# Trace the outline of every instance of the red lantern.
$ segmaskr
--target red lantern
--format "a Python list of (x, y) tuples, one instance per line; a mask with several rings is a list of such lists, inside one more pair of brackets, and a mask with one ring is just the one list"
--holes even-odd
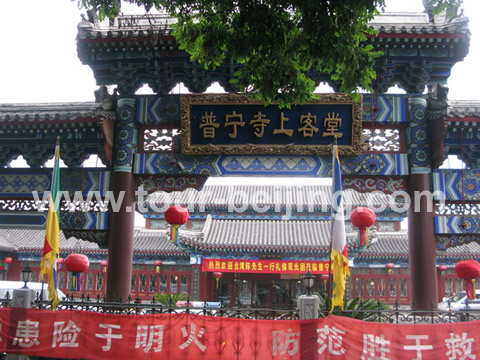
[(172, 242), (176, 243), (178, 239), (178, 228), (183, 225), (188, 221), (189, 213), (187, 209), (181, 206), (177, 205), (171, 205), (164, 213), (165, 220), (171, 225), (170, 237)]
[(9, 265), (12, 261), (12, 258), (10, 257), (5, 257), (3, 261), (5, 265), (5, 270), (8, 270), (9, 266)]
[(156, 268), (156, 272), (159, 273), (160, 271), (160, 266), (162, 265), (162, 261), (160, 260), (156, 260), (155, 259), (154, 264)]
[(101, 260), (100, 263), (101, 267), (102, 265), (103, 271), (104, 272), (106, 272), (108, 262), (105, 260)]
[(187, 209), (181, 206), (177, 205), (171, 205), (165, 212), (164, 217), (165, 215), (165, 220), (170, 224), (174, 224), (183, 225), (188, 221), (189, 213)]
[(441, 277), (444, 277), (445, 273), (447, 269), (447, 266), (442, 264), (443, 265), (440, 265), (439, 264), (438, 269), (440, 272)]
[(465, 280), (465, 288), (468, 299), (475, 299), (475, 278), (480, 277), (480, 264), (475, 260), (462, 260), (457, 262), (455, 266), (455, 272), (458, 277)]
[(80, 291), (81, 285), (81, 273), (87, 270), (89, 266), (89, 262), (88, 257), (82, 254), (71, 254), (66, 257), (65, 262), (66, 269), (74, 274), (71, 278), (71, 291)]
[(79, 273), (83, 272), (87, 270), (89, 266), (89, 261), (87, 256), (82, 254), (71, 254), (66, 257), (66, 258), (64, 262), (68, 271)]
[(360, 246), (364, 246), (369, 245), (368, 240), (368, 228), (374, 225), (376, 217), (374, 212), (370, 209), (365, 207), (357, 207), (352, 211), (351, 216), (351, 221), (354, 226), (359, 228), (360, 234)]
[(64, 258), (61, 258), (61, 257), (57, 259), (57, 263), (58, 269), (61, 269), (62, 268), (62, 264), (64, 264)]
[(216, 287), (218, 290), (218, 287), (219, 281), (223, 274), (220, 272), (213, 272), (212, 276), (213, 274), (213, 276), (216, 280)]
[(396, 266), (392, 263), (387, 263), (385, 266), (387, 269), (389, 275), (391, 275), (394, 267)]

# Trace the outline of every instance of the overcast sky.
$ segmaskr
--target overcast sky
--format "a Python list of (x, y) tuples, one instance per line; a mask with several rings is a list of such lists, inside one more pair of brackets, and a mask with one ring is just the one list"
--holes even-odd
[[(2, 49), (0, 59), (0, 103), (11, 103), (87, 101), (94, 101), (93, 91), (97, 88), (92, 72), (89, 67), (81, 64), (77, 56), (75, 39), (81, 12), (77, 7), (77, 1), (63, 0), (2, 0), (0, 4), (0, 32)], [(465, 13), (470, 19), (470, 27), (472, 34), (469, 54), (464, 62), (459, 63), (454, 67), (448, 84), (450, 89), (449, 99), (480, 99), (480, 95), (477, 89), (480, 82), (480, 72), (477, 67), (479, 55), (480, 35), (480, 0), (465, 0), (464, 5)], [(422, 0), (389, 0), (386, 7), (391, 11), (423, 11)]]

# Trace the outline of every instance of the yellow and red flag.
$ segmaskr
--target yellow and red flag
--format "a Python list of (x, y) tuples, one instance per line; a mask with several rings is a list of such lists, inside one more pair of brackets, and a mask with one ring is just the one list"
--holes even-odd
[(338, 306), (343, 309), (344, 305), (344, 294), (346, 286), (346, 279), (349, 274), (347, 242), (346, 241), (344, 214), (343, 197), (341, 171), (337, 145), (333, 145), (332, 173), (332, 205), (331, 218), (332, 216), (331, 239), (332, 240), (330, 258), (332, 263), (333, 273), (332, 297), (331, 310)]
[(55, 150), (55, 161), (52, 175), (51, 190), (49, 199), (49, 203), (47, 219), (46, 231), (42, 256), (40, 267), (40, 276), (42, 280), (46, 276), (48, 287), (49, 300), (52, 300), (52, 309), (56, 310), (59, 300), (57, 293), (57, 260), (59, 253), (59, 239), (60, 235), (59, 222), (59, 198), (60, 172), (59, 163), (60, 153), (59, 138), (57, 138)]

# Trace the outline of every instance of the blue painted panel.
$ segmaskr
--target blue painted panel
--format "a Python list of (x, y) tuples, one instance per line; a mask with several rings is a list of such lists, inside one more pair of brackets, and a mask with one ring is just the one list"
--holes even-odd
[(170, 95), (165, 97), (157, 96), (138, 96), (137, 98), (136, 121), (141, 124), (158, 125), (165, 124), (171, 126), (172, 122), (178, 125), (180, 118), (180, 97), (177, 95)]
[(433, 172), (433, 179), (434, 191), (445, 193), (445, 200), (452, 200), (457, 201), (461, 200), (474, 201), (480, 201), (480, 170), (467, 169), (463, 170), (438, 169)]
[(435, 232), (437, 234), (472, 234), (472, 235), (480, 233), (480, 218), (474, 216), (470, 216), (434, 216)]
[(46, 224), (46, 218), (47, 213), (40, 213), (36, 212), (31, 214), (10, 212), (8, 213), (0, 213), (0, 226), (3, 227), (28, 228), (45, 228)]
[[(234, 175), (239, 176), (251, 175), (280, 176), (312, 176), (327, 177), (331, 176), (331, 156), (271, 155), (230, 155), (218, 156), (214, 155), (202, 156), (175, 155), (173, 162), (171, 155), (167, 153), (160, 154), (135, 154), (134, 174), (166, 174), (170, 175), (181, 174), (194, 174), (216, 176)], [(364, 154), (357, 156), (347, 156), (341, 157), (342, 173), (346, 175), (391, 176), (404, 176), (409, 174), (407, 163), (408, 154), (396, 154), (376, 153), (374, 154)], [(177, 164), (182, 163), (182, 168)]]
[(223, 175), (260, 175), (264, 174), (275, 175), (317, 176), (322, 163), (319, 157), (293, 156), (266, 156), (222, 156), (218, 164), (219, 169)]
[(407, 100), (406, 96), (390, 95), (377, 96), (375, 95), (367, 94), (363, 96), (362, 113), (362, 121), (371, 122), (373, 117), (374, 123), (387, 124), (407, 123)]
[[(44, 191), (50, 191), (52, 170), (48, 168), (36, 169), (22, 168), (16, 169), (0, 169), (0, 197), (9, 198), (32, 198), (32, 191), (37, 191), (40, 197), (43, 196)], [(110, 179), (110, 171), (102, 169), (66, 169), (62, 168), (60, 171), (60, 191), (66, 191), (72, 195), (77, 191), (81, 191), (84, 196), (90, 191), (97, 191), (101, 197), (104, 197), (109, 189)]]

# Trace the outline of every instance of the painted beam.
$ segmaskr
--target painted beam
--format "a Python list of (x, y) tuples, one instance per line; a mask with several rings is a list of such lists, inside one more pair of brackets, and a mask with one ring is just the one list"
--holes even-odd
[[(108, 212), (62, 212), (60, 215), (60, 229), (81, 230), (108, 230)], [(46, 229), (47, 212), (27, 211), (10, 211), (8, 212), (0, 212), (0, 227), (5, 228), (19, 228), (42, 229)]]
[[(246, 156), (238, 155), (216, 155), (196, 156), (176, 154), (172, 155), (168, 153), (143, 153), (135, 154), (133, 172), (138, 175), (197, 175), (220, 176), (300, 176), (331, 177), (331, 156), (313, 156), (287, 155), (283, 156), (257, 155)], [(345, 177), (349, 175), (356, 176), (362, 175), (369, 176), (405, 176), (409, 174), (408, 167), (408, 155), (403, 153), (367, 153), (357, 156), (342, 156), (342, 173)]]
[[(52, 169), (46, 168), (33, 169), (31, 168), (5, 168), (0, 170), (0, 199), (33, 199), (32, 191), (37, 191), (41, 198), (44, 192), (50, 190), (51, 186), (51, 181)], [(105, 169), (90, 169), (86, 168), (76, 169), (72, 169), (62, 168), (60, 172), (60, 191), (68, 191), (71, 197), (77, 191), (82, 191), (83, 195), (95, 191), (103, 198), (106, 194), (109, 188), (110, 180), (110, 171)]]

